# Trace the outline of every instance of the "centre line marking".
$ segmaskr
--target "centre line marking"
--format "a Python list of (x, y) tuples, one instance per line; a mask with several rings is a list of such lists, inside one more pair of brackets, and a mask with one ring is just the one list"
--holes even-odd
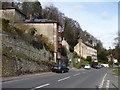
[(72, 76), (77, 76), (81, 74), (79, 73), (78, 73)]
[(107, 76), (107, 72), (104, 76), (100, 85), (99, 88), (102, 88), (104, 83), (105, 77)]
[(29, 90), (34, 90), (40, 88), (50, 85), (48, 82), (47, 84), (46, 84), (39, 86), (35, 87), (35, 88)]
[(65, 80), (71, 77), (69, 76), (58, 80), (58, 82)]

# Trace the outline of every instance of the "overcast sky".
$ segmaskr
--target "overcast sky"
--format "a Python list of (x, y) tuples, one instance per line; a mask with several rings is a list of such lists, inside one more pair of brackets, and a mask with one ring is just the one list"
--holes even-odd
[(110, 47), (113, 48), (115, 40), (113, 40), (117, 37), (118, 31), (118, 0), (68, 0), (44, 0), (44, 3), (43, 0), (39, 0), (41, 3), (43, 7), (47, 6), (51, 4), (52, 4), (56, 7), (67, 16), (77, 21), (80, 25), (82, 29), (87, 31), (102, 42), (104, 47), (107, 49)]

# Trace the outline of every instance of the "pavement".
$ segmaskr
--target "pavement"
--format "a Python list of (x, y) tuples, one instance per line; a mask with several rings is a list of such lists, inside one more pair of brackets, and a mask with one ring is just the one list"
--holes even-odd
[(2, 82), (4, 82), (14, 80), (21, 79), (34, 77), (38, 76), (42, 76), (45, 75), (43, 76), (50, 74), (54, 74), (51, 72), (44, 72), (42, 73), (30, 74), (21, 75), (17, 76), (7, 77), (2, 77)]
[(6, 80), (4, 79), (2, 83), (2, 87), (3, 89), (1, 90), (6, 90), (6, 88), (12, 88), (12, 90), (16, 89), (14, 88), (21, 88), (21, 90), (23, 90), (24, 87), (25, 89), (26, 90), (37, 90), (41, 88), (90, 88), (97, 89), (97, 90), (102, 88), (106, 88), (108, 90), (110, 88), (114, 88), (115, 90), (119, 90), (118, 83), (118, 79), (119, 77), (115, 75), (114, 75), (111, 73), (112, 69), (110, 68), (103, 68), (99, 69), (94, 69), (88, 70), (84, 69), (76, 70), (78, 69), (73, 70), (75, 69), (70, 69), (69, 73), (53, 73), (51, 72), (43, 74), (38, 74), (26, 76), (22, 76), (21, 78), (16, 78), (8, 80), (6, 78)]

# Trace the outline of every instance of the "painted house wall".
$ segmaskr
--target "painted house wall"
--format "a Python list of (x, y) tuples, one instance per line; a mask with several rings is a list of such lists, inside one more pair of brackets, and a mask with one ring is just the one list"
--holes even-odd
[(29, 25), (32, 29), (33, 27), (38, 31), (34, 34), (42, 35), (41, 34), (46, 36), (50, 39), (48, 40), (53, 44), (55, 48), (55, 52), (57, 52), (57, 32), (58, 28), (57, 30), (57, 24), (55, 23), (26, 23), (26, 25)]
[(55, 63), (57, 61), (57, 57), (58, 43), (58, 34), (57, 36), (58, 32), (58, 27), (57, 23), (25, 23), (25, 24), (30, 26), (29, 29), (30, 27), (33, 28), (33, 27), (38, 31), (34, 34), (42, 35), (40, 34), (47, 36), (48, 37), (50, 42), (53, 44), (55, 49), (54, 53), (54, 57)]
[(87, 56), (91, 56), (95, 61), (97, 58), (97, 50), (93, 48), (86, 45), (81, 41), (82, 42), (80, 42), (74, 47), (74, 51), (81, 57), (86, 58)]

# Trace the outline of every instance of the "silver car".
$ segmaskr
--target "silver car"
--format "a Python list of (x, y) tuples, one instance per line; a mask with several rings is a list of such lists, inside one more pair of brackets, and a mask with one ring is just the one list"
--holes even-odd
[(84, 68), (87, 69), (91, 69), (91, 68), (90, 64), (86, 64)]

